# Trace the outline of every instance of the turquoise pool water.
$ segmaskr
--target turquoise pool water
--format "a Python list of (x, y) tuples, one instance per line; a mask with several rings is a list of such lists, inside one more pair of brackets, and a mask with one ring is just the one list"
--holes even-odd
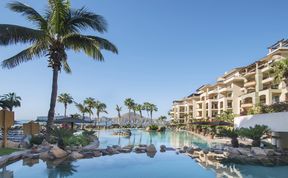
[[(40, 160), (34, 164), (30, 162), (20, 161), (8, 166), (0, 173), (0, 177), (5, 177), (23, 178), (28, 178), (32, 177), (39, 178), (60, 178), (64, 177), (75, 178), (160, 178), (212, 178), (216, 177), (221, 178), (231, 177), (256, 178), (288, 178), (288, 167), (276, 167), (270, 168), (257, 166), (237, 165), (217, 165), (217, 167), (210, 165), (201, 165), (194, 160), (187, 156), (179, 154), (173, 151), (168, 151), (162, 154), (158, 151), (154, 157), (150, 157), (145, 154), (140, 154), (132, 153), (107, 156), (91, 159), (85, 159), (72, 162), (44, 162)], [(158, 149), (161, 144), (176, 147), (181, 147), (185, 145), (196, 145), (203, 148), (210, 146), (205, 141), (186, 132), (166, 132), (165, 134), (155, 133), (151, 133), (135, 130), (130, 138), (125, 138), (111, 135), (112, 131), (102, 131), (100, 134), (100, 138), (101, 146), (104, 147), (120, 143), (121, 145), (134, 144), (148, 144), (152, 142)]]

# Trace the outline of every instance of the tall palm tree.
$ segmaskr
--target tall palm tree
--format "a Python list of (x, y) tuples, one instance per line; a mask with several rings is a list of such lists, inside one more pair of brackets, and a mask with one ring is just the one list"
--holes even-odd
[(33, 59), (48, 56), (48, 66), (53, 70), (52, 85), (52, 89), (50, 101), (50, 107), (48, 113), (47, 129), (45, 137), (48, 141), (50, 138), (55, 112), (55, 107), (57, 98), (58, 82), (58, 75), (62, 68), (66, 73), (71, 73), (71, 69), (68, 64), (68, 60), (66, 51), (69, 49), (77, 52), (81, 51), (95, 60), (100, 61), (104, 61), (104, 57), (100, 51), (104, 49), (118, 54), (117, 48), (107, 40), (96, 36), (81, 34), (82, 31), (89, 29), (97, 32), (102, 33), (107, 31), (107, 23), (103, 17), (87, 10), (85, 7), (78, 9), (71, 9), (70, 0), (48, 0), (48, 7), (43, 15), (37, 12), (36, 10), (29, 6), (20, 2), (13, 2), (8, 4), (9, 9), (20, 14), (36, 25), (36, 29), (16, 25), (4, 24), (0, 24), (0, 45), (7, 45), (19, 43), (26, 43), (31, 46), (12, 57), (7, 59), (2, 62), (2, 67), (10, 69), (15, 67), (22, 63), (30, 61)]
[(90, 111), (89, 116), (89, 117), (91, 121), (91, 116), (93, 113), (93, 109), (95, 108), (96, 104), (96, 102), (94, 98), (90, 97), (89, 97), (85, 99), (84, 102), (84, 103), (91, 112)]
[(141, 120), (140, 123), (141, 121), (141, 125), (142, 127), (143, 119), (142, 111), (143, 109), (143, 105), (139, 104), (137, 104), (136, 107), (136, 111), (138, 111), (140, 115)]
[(157, 106), (155, 104), (149, 103), (149, 107), (148, 108), (150, 113), (151, 123), (153, 122), (153, 114), (154, 110), (156, 113), (158, 110)]
[(82, 119), (84, 120), (85, 119), (85, 115), (86, 113), (90, 113), (93, 111), (89, 110), (89, 109), (85, 104), (77, 103), (75, 103), (76, 108), (77, 108), (82, 115)]
[(2, 109), (6, 109), (6, 108), (10, 110), (11, 111), (13, 111), (13, 108), (16, 107), (20, 107), (21, 105), (21, 97), (16, 95), (16, 93), (12, 92), (14, 93), (9, 93), (2, 96), (0, 96), (0, 107), (4, 108)]
[(272, 65), (271, 72), (274, 76), (275, 81), (280, 82), (285, 81), (283, 82), (287, 85), (285, 86), (288, 87), (288, 58), (281, 60), (276, 62)]
[(108, 114), (108, 112), (106, 110), (107, 107), (106, 104), (99, 101), (96, 101), (95, 107), (96, 111), (97, 119), (95, 121), (95, 127), (97, 125), (97, 121), (101, 120), (100, 119), (100, 113), (104, 113)]
[(149, 118), (150, 104), (149, 102), (144, 102), (143, 105), (143, 111), (144, 109), (147, 113), (147, 118)]
[(125, 99), (124, 103), (126, 107), (127, 107), (129, 112), (128, 113), (128, 119), (130, 124), (131, 124), (130, 115), (131, 110), (132, 110), (135, 103), (133, 99), (129, 98)]
[(58, 96), (58, 101), (59, 103), (63, 103), (64, 105), (64, 116), (66, 119), (66, 113), (68, 104), (72, 104), (73, 102), (73, 98), (70, 94), (66, 93), (63, 93)]
[(118, 123), (120, 126), (121, 115), (122, 107), (121, 107), (118, 105), (116, 105), (116, 110), (118, 114)]

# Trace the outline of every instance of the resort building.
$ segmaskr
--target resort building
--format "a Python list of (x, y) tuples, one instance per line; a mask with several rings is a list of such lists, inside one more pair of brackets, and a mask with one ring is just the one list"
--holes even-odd
[(250, 109), (259, 104), (270, 105), (275, 103), (288, 101), (288, 92), (284, 82), (276, 82), (273, 75), (271, 72), (271, 67), (274, 62), (284, 59), (288, 56), (288, 40), (281, 40), (270, 47), (267, 55), (261, 59), (247, 66), (233, 69), (222, 76), (220, 76), (214, 84), (206, 84), (197, 89), (196, 92), (182, 99), (174, 101), (171, 112), (171, 118), (179, 123), (184, 123), (189, 121), (189, 119), (213, 119), (223, 112), (231, 112), (238, 115), (246, 115)]

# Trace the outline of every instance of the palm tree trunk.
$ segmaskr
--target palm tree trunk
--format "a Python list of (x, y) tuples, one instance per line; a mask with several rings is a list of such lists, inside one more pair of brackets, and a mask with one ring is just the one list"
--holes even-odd
[(152, 114), (153, 111), (151, 109), (150, 113), (151, 119), (151, 125), (153, 123), (153, 119)]
[(68, 104), (64, 104), (64, 118), (66, 118), (67, 105)]
[(130, 111), (132, 110), (128, 109), (129, 110), (128, 117), (129, 123), (131, 127), (130, 113)]
[(46, 133), (45, 137), (47, 141), (50, 141), (50, 137), (51, 135), (53, 122), (55, 113), (55, 109), (57, 97), (58, 83), (58, 67), (54, 67), (53, 70), (53, 74), (52, 89), (50, 102), (50, 106), (48, 114), (48, 118), (46, 128)]

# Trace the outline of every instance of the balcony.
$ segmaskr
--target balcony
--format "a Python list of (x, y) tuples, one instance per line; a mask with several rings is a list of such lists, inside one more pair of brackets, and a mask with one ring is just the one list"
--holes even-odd
[(245, 103), (240, 106), (243, 108), (249, 108), (253, 107), (253, 103)]
[(271, 82), (274, 80), (274, 77), (268, 77), (262, 80), (262, 82), (263, 84)]
[(254, 71), (250, 71), (252, 72), (246, 72), (248, 73), (244, 74), (244, 78), (245, 76), (246, 78), (252, 76), (256, 74), (256, 72)]
[(217, 90), (215, 89), (210, 91), (209, 90), (208, 95), (217, 94), (218, 94)]
[(232, 88), (228, 87), (223, 88), (219, 89), (219, 93), (225, 93), (233, 91), (232, 90)]
[(250, 82), (246, 82), (244, 85), (244, 87), (252, 87), (256, 85), (256, 81), (248, 81)]
[(234, 76), (230, 78), (229, 78), (224, 81), (225, 84), (236, 81), (244, 81), (244, 78), (240, 76)]

